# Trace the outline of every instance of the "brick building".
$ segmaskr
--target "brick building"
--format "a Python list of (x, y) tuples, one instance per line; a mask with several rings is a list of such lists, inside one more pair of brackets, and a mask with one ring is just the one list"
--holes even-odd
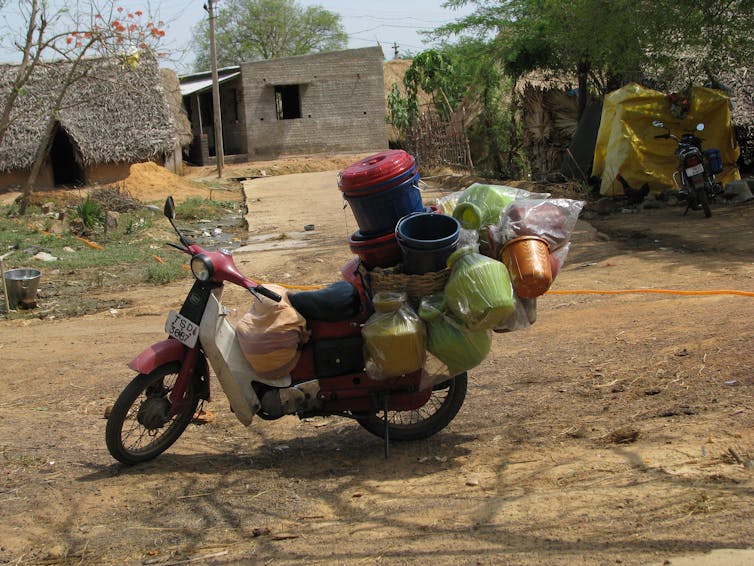
[[(226, 160), (270, 159), (282, 156), (330, 152), (359, 152), (385, 149), (388, 145), (386, 125), (383, 71), (383, 53), (379, 46), (253, 62), (219, 70), (221, 116), (223, 128), (223, 147)], [(181, 77), (181, 88), (185, 106), (191, 121), (194, 138), (188, 158), (193, 163), (204, 164), (213, 163), (215, 152), (212, 99), (210, 73), (201, 73)]]

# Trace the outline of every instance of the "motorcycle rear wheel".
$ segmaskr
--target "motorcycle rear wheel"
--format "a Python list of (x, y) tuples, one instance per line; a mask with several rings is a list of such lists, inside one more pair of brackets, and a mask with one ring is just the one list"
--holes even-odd
[(709, 200), (706, 187), (705, 187), (697, 191), (697, 200), (703, 210), (705, 217), (708, 218), (712, 215), (709, 203)]
[(149, 374), (139, 374), (127, 385), (114, 404), (107, 421), (106, 430), (106, 445), (111, 455), (123, 464), (132, 465), (153, 459), (169, 448), (177, 440), (187, 427), (194, 415), (200, 399), (192, 380), (188, 386), (180, 412), (170, 416), (171, 403), (168, 399), (177, 379), (181, 364), (171, 363), (159, 367)]
[[(447, 426), (453, 419), (460, 409), (465, 399), (468, 379), (465, 372), (451, 379), (435, 386), (427, 403), (418, 409), (406, 411), (388, 411), (388, 435), (391, 440), (402, 441), (420, 440), (432, 436)], [(386, 429), (383, 412), (375, 412), (358, 419), (358, 423), (365, 429), (376, 436), (384, 438)]]

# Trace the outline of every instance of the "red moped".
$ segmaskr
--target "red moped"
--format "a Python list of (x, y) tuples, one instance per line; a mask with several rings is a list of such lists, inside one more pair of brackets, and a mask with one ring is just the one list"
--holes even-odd
[(200, 404), (210, 400), (210, 367), (215, 374), (235, 416), (244, 425), (250, 425), (254, 416), (273, 421), (287, 415), (304, 417), (337, 415), (354, 419), (369, 432), (384, 438), (386, 454), (389, 440), (413, 440), (429, 437), (444, 428), (460, 410), (466, 395), (467, 374), (428, 377), (425, 370), (386, 380), (373, 380), (365, 370), (361, 328), (372, 312), (368, 297), (353, 281), (340, 281), (320, 290), (290, 293), (290, 302), (306, 320), (311, 337), (303, 346), (299, 360), (288, 376), (269, 380), (256, 374), (245, 357), (221, 299), (225, 282), (244, 287), (258, 300), (280, 301), (281, 296), (239, 272), (229, 250), (208, 251), (187, 239), (176, 226), (174, 200), (168, 196), (163, 211), (182, 244), (168, 244), (191, 256), (190, 264), (195, 280), (179, 312), (171, 311), (166, 322), (167, 338), (148, 347), (129, 364), (138, 374), (122, 391), (112, 408), (106, 426), (106, 444), (111, 455), (122, 463), (132, 465), (155, 458), (175, 442), (191, 422)]

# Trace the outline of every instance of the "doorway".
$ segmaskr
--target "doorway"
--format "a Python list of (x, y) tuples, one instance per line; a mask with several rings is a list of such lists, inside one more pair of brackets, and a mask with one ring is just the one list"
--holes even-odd
[(53, 174), (53, 178), (55, 186), (61, 186), (82, 185), (85, 181), (83, 169), (76, 157), (76, 150), (69, 136), (61, 126), (57, 123), (53, 140), (50, 151), (50, 156)]

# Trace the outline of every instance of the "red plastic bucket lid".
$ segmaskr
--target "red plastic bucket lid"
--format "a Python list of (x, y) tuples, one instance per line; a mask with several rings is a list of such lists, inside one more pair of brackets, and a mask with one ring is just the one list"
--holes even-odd
[(383, 183), (401, 175), (415, 166), (415, 158), (403, 150), (387, 150), (363, 159), (349, 166), (340, 173), (338, 183), (341, 190), (346, 191), (362, 188)]

